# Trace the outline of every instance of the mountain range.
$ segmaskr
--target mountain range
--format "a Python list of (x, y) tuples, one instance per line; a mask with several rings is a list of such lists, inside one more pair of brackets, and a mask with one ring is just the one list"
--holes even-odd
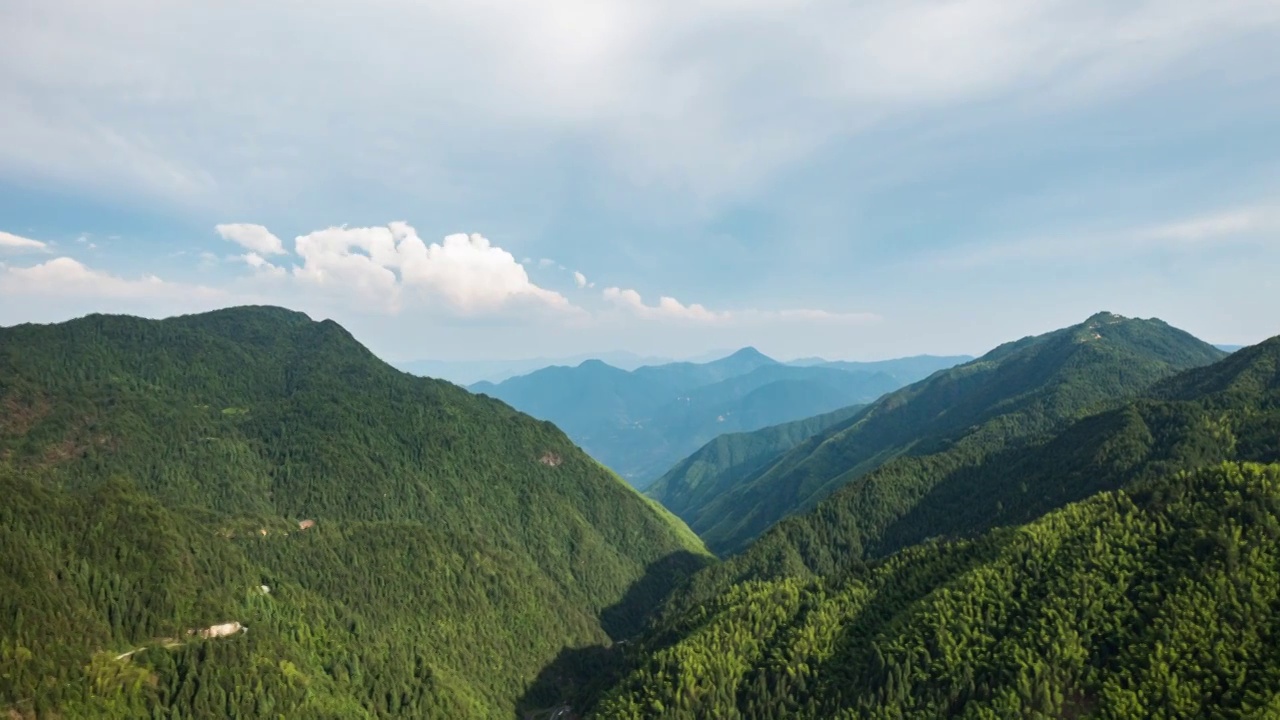
[(498, 383), (510, 378), (553, 366), (573, 366), (592, 359), (600, 360), (616, 367), (629, 370), (648, 365), (666, 364), (675, 361), (669, 358), (618, 351), (616, 352), (585, 354), (560, 358), (539, 358), (471, 360), (438, 360), (424, 359), (393, 362), (394, 366), (411, 374), (445, 380), (464, 386), (482, 382)]
[(780, 363), (749, 347), (718, 360), (704, 363), (681, 362), (623, 370), (593, 359), (574, 367), (550, 367), (497, 384), (477, 382), (470, 390), (497, 398), (530, 415), (554, 422), (586, 451), (641, 489), (646, 487), (682, 458), (720, 434), (753, 430), (870, 401), (905, 384), (952, 365), (965, 358), (927, 356), (864, 364), (835, 363), (801, 366)]
[[(902, 479), (893, 483), (865, 482), (869, 498), (878, 498), (886, 484), (906, 502), (943, 474), (1057, 429), (1071, 420), (1140, 391), (1173, 372), (1214, 362), (1226, 353), (1160, 321), (1127, 319), (1104, 311), (1073, 327), (1005, 344), (977, 359), (936, 374), (881, 398), (858, 413), (765, 462), (757, 462), (736, 477), (724, 477), (720, 482), (725, 491), (678, 508), (683, 518), (716, 552), (734, 553), (785, 516), (811, 508), (821, 499), (897, 459)], [(687, 479), (668, 477), (658, 499), (686, 493)], [(876, 507), (880, 499), (867, 499)]]
[[(615, 718), (1276, 717), (1280, 706), (1280, 337), (1227, 354), (1163, 322), (1099, 313), (1077, 325), (1002, 345), (980, 358), (905, 381), (880, 368), (783, 365), (748, 349), (719, 360), (622, 370), (593, 362), (539, 372), (568, 374), (574, 407), (598, 413), (639, 406), (675, 432), (692, 433), (719, 402), (762, 417), (791, 401), (796, 368), (820, 378), (884, 374), (904, 386), (868, 403), (708, 439), (654, 483), (647, 499), (581, 449), (558, 426), (446, 382), (413, 377), (379, 361), (338, 325), (279, 308), (251, 307), (159, 320), (97, 314), (62, 324), (0, 328), (0, 701), (6, 717)], [(683, 410), (664, 415), (658, 391), (688, 399)], [(725, 559), (717, 560), (677, 516), (685, 517)], [(775, 385), (756, 407), (742, 399)]]
[[(1280, 662), (1274, 653), (1280, 602), (1280, 337), (1239, 351), (1223, 360), (1169, 376), (1170, 368), (1203, 360), (1203, 348), (1164, 324), (1098, 315), (1081, 325), (1007, 347), (989, 359), (997, 362), (1039, 345), (1039, 363), (1057, 356), (1060, 367), (1093, 368), (1091, 375), (1041, 375), (1058, 399), (1089, 397), (1094, 380), (1145, 390), (1093, 404), (1061, 422), (1051, 419), (1066, 408), (1037, 391), (1038, 401), (1021, 409), (1022, 422), (1050, 429), (1000, 443), (1001, 449), (963, 448), (963, 439), (931, 454), (893, 459), (805, 511), (776, 524), (741, 554), (697, 574), (660, 609), (648, 630), (612, 668), (612, 680), (592, 700), (598, 718), (1147, 717), (1274, 717), (1280, 709)], [(1072, 358), (1070, 343), (1108, 343), (1109, 367), (1098, 358)], [(993, 414), (985, 434), (1010, 437), (1009, 424)]]

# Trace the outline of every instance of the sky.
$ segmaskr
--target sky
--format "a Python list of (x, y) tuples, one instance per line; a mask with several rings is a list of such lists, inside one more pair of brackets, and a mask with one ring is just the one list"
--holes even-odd
[(58, 321), (92, 312), (123, 312), (158, 317), (242, 304), (278, 304), (336, 320), (387, 360), (558, 357), (613, 350), (678, 358), (750, 344), (775, 357), (874, 359), (922, 353), (980, 353), (1002, 342), (1072, 324), (1100, 310), (1165, 320), (1212, 342), (1249, 344), (1280, 332), (1280, 0), (504, 0), (227, 0), (188, 4), (162, 0), (6, 0), (0, 17), (0, 325)]

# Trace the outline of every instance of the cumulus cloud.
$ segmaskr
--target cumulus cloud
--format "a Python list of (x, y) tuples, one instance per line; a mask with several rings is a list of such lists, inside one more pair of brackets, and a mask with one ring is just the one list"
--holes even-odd
[(581, 289), (593, 284), (589, 284), (587, 279), (583, 273), (579, 271), (574, 271), (573, 274), (575, 285)]
[(644, 319), (668, 319), (753, 325), (785, 321), (804, 323), (861, 324), (877, 322), (881, 319), (877, 314), (865, 312), (848, 313), (811, 309), (795, 309), (773, 310), (748, 309), (733, 311), (713, 311), (700, 304), (684, 304), (674, 298), (667, 296), (660, 297), (656, 305), (646, 305), (641, 295), (633, 289), (609, 287), (602, 292), (603, 299)]
[(633, 289), (624, 289), (616, 287), (605, 288), (602, 294), (605, 300), (627, 309), (644, 318), (662, 318), (701, 321), (711, 321), (729, 318), (729, 313), (714, 312), (699, 304), (686, 305), (669, 296), (660, 297), (657, 305), (651, 306), (644, 303), (641, 295)]
[(260, 255), (278, 255), (287, 254), (282, 241), (262, 225), (241, 223), (220, 224), (215, 227), (216, 232), (224, 239), (238, 244), (247, 249)]
[(256, 252), (250, 252), (240, 256), (238, 259), (244, 262), (257, 273), (261, 275), (273, 277), (284, 277), (288, 272), (282, 267), (275, 265), (268, 261)]
[(47, 251), (48, 247), (46, 243), (6, 232), (0, 230), (0, 251), (13, 252), (34, 252)]
[(31, 267), (4, 267), (0, 275), (0, 294), (69, 298), (134, 299), (215, 298), (223, 296), (220, 290), (200, 286), (192, 286), (164, 281), (153, 275), (146, 275), (136, 280), (124, 278), (90, 268), (72, 258), (63, 256)]
[(399, 309), (404, 293), (414, 293), (442, 300), (455, 310), (468, 314), (492, 312), (520, 303), (563, 310), (573, 309), (568, 300), (558, 293), (542, 288), (531, 281), (524, 267), (509, 253), (478, 234), (451, 234), (438, 243), (425, 243), (408, 223), (394, 222), (386, 226), (357, 228), (335, 227), (296, 237), (294, 250), (303, 262), (292, 270), (297, 279), (314, 285), (351, 289), (392, 309)]

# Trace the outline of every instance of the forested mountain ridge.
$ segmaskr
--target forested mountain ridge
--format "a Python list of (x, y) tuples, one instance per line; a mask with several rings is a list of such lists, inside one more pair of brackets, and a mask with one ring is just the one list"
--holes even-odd
[(820, 358), (808, 358), (792, 361), (790, 365), (825, 367), (850, 371), (869, 372), (882, 372), (905, 384), (909, 384), (925, 378), (937, 371), (947, 369), (973, 360), (973, 356), (963, 355), (950, 356), (919, 355), (878, 361), (853, 361), (827, 360)]
[(745, 582), (734, 586), (682, 625), (678, 640), (637, 645), (631, 652), (633, 669), (599, 701), (592, 716), (600, 718), (1006, 718), (1105, 718), (1274, 717), (1280, 710), (1280, 660), (1273, 651), (1280, 639), (1280, 465), (1231, 465), (1165, 477), (1128, 490), (1104, 493), (1057, 511), (1027, 526), (997, 529), (973, 539), (916, 545), (852, 575)]
[(1280, 711), (1280, 660), (1272, 650), (1280, 640), (1280, 553), (1280, 356), (1280, 337), (1209, 366), (1179, 373), (1121, 407), (1080, 419), (1061, 432), (948, 476), (909, 511), (886, 523), (867, 516), (856, 487), (844, 488), (811, 511), (782, 521), (742, 554), (700, 573), (668, 606), (629, 657), (626, 672), (599, 704), (597, 717), (855, 718), (890, 717), (1271, 717)]
[[(453, 385), (409, 376), (379, 361), (339, 326), (277, 308), (249, 307), (160, 320), (96, 315), (56, 325), (0, 328), (0, 557), (0, 707), (23, 716), (316, 717), (464, 716), (509, 718), (526, 692), (542, 667), (566, 647), (604, 644), (633, 632), (642, 616), (680, 576), (706, 562), (701, 543), (681, 523), (576, 448), (559, 429)], [(243, 622), (251, 631), (221, 640), (189, 637), (185, 631), (230, 621)]]
[(932, 367), (941, 367), (947, 358), (907, 358), (899, 369), (892, 360), (874, 364), (886, 371), (821, 366), (803, 367), (780, 363), (749, 347), (709, 363), (679, 362), (624, 371), (599, 361), (587, 361), (575, 367), (550, 367), (496, 384), (480, 383), (470, 386), (471, 391), (496, 397), (529, 414), (558, 424), (580, 447), (642, 489), (678, 462), (718, 435), (751, 430), (809, 417), (873, 400)]
[(693, 508), (706, 504), (710, 499), (728, 492), (734, 482), (771, 463), (780, 455), (829, 427), (848, 419), (865, 406), (855, 405), (824, 414), (748, 432), (720, 435), (680, 462), (646, 490), (646, 494), (682, 518)]
[(784, 516), (810, 508), (827, 495), (895, 459), (934, 465), (974, 464), (986, 455), (1055, 431), (1074, 419), (1118, 403), (1181, 370), (1208, 364), (1225, 356), (1223, 352), (1158, 320), (1129, 319), (1101, 312), (1078, 325), (1002, 345), (977, 360), (949, 369), (881, 398), (853, 418), (806, 441), (751, 477), (732, 482), (732, 490), (685, 514), (691, 527), (718, 553), (736, 552)]
[(744, 552), (698, 574), (686, 588), (673, 595), (665, 615), (673, 618), (721, 593), (736, 582), (794, 577), (807, 578), (846, 571), (934, 536), (964, 537), (991, 527), (1030, 521), (1049, 511), (1098, 492), (1122, 488), (1134, 482), (1229, 461), (1275, 462), (1280, 460), (1280, 350), (1278, 337), (1208, 366), (1188, 370), (1159, 383), (1129, 403), (1080, 419), (1057, 432), (1002, 451), (982, 454), (949, 453), (894, 460), (820, 502), (813, 510), (786, 518), (767, 531)]

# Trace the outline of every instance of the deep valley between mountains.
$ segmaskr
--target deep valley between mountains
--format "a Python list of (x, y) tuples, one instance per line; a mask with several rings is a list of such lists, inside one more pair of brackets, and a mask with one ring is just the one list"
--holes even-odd
[(465, 388), (399, 371), (373, 355), (338, 324), (277, 307), (247, 306), (158, 320), (97, 314), (58, 324), (0, 327), (0, 717), (27, 718), (1112, 718), (1280, 718), (1280, 338), (1226, 352), (1162, 321), (1098, 313), (1075, 325), (1004, 343), (979, 358), (921, 356), (878, 362), (778, 361), (750, 348), (707, 363), (666, 363), (625, 370), (592, 360)]

